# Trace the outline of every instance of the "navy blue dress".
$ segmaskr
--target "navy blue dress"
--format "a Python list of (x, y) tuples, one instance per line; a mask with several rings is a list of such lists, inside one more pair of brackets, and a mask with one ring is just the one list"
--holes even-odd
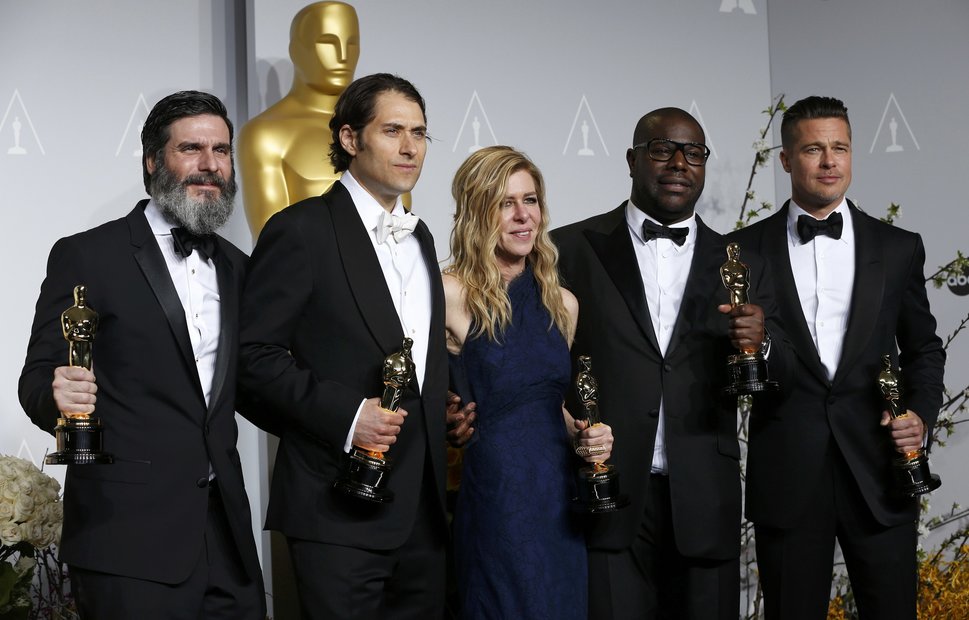
[(587, 615), (587, 563), (584, 539), (569, 506), (574, 484), (571, 448), (562, 413), (563, 394), (570, 382), (570, 359), (566, 341), (551, 321), (529, 266), (524, 273), (509, 284), (513, 321), (496, 344), (485, 335), (467, 338), (460, 355), (450, 357), (452, 375), (464, 401), (477, 403), (476, 430), (465, 450), (461, 484), (454, 520), (455, 555), (462, 619), (585, 619)]

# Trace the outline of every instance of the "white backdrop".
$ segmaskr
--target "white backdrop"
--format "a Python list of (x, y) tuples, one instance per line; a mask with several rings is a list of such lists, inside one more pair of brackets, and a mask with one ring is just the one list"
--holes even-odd
[[(811, 94), (836, 95), (848, 104), (854, 130), (854, 182), (849, 194), (875, 215), (893, 201), (903, 204), (901, 226), (924, 234), (930, 270), (967, 248), (960, 175), (966, 168), (969, 127), (960, 105), (969, 98), (965, 67), (969, 58), (969, 4), (962, 0), (935, 0), (927, 5), (901, 0), (655, 0), (442, 2), (433, 0), (359, 0), (361, 54), (357, 76), (385, 70), (411, 79), (426, 98), (431, 144), (422, 178), (413, 193), (414, 207), (434, 232), (439, 258), (446, 260), (452, 211), (450, 177), (474, 144), (474, 118), (478, 118), (478, 145), (510, 144), (526, 151), (545, 173), (554, 226), (613, 208), (629, 195), (629, 181), (624, 156), (637, 118), (654, 108), (673, 104), (691, 111), (703, 123), (713, 152), (698, 213), (715, 228), (726, 232), (736, 219), (753, 156), (751, 147), (772, 94), (785, 92), (789, 101)], [(0, 368), (0, 453), (19, 454), (39, 463), (53, 439), (30, 424), (17, 401), (16, 388), (48, 249), (57, 238), (123, 215), (144, 195), (138, 155), (140, 126), (149, 107), (170, 91), (197, 88), (223, 96), (238, 127), (288, 91), (292, 74), (287, 55), (289, 24), (304, 0), (208, 0), (130, 1), (0, 0), (0, 206), (6, 228), (0, 256), (4, 268)], [(932, 501), (938, 506), (969, 496), (963, 438), (958, 437), (932, 459), (945, 484)], [(267, 465), (262, 434), (245, 425), (241, 442), (256, 528), (264, 513)], [(929, 292), (944, 335), (969, 311), (966, 286)], [(790, 181), (774, 164), (759, 174), (754, 187), (762, 200), (786, 199)], [(969, 382), (969, 346), (962, 337), (950, 352), (946, 383), (959, 390)], [(246, 251), (251, 247), (241, 203), (225, 234)]]

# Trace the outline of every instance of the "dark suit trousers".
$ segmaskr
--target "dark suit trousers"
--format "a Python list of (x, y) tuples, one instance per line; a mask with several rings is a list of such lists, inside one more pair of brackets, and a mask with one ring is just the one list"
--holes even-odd
[[(434, 487), (425, 480), (414, 528), (405, 544), (397, 549), (386, 551), (369, 550), (291, 538), (287, 539), (297, 581), (298, 594), (304, 620), (359, 619), (404, 620), (438, 619), (443, 617), (445, 593), (445, 546), (447, 534), (432, 507), (437, 504)], [(429, 460), (425, 469), (425, 479), (430, 467)]]
[(914, 620), (916, 616), (917, 574), (917, 525), (915, 521), (892, 527), (881, 526), (872, 516), (837, 446), (832, 442), (829, 447), (824, 470), (801, 521), (796, 527), (788, 529), (769, 528), (755, 525), (757, 560), (768, 620), (822, 620), (826, 617), (830, 595), (835, 538), (840, 544), (861, 620)]
[(740, 605), (739, 558), (724, 561), (689, 558), (681, 555), (675, 545), (668, 477), (654, 474), (650, 476), (645, 513), (635, 541), (629, 549), (616, 552), (589, 550), (589, 620), (647, 619), (694, 620), (737, 620)]
[[(203, 546), (200, 550), (198, 562), (187, 580), (177, 584), (167, 584), (70, 567), (70, 577), (82, 620), (216, 620), (266, 620), (265, 596), (260, 583), (254, 583), (247, 577), (230, 531), (223, 503), (216, 484), (210, 487), (208, 513)], [(144, 562), (150, 562), (152, 558), (144, 558)]]

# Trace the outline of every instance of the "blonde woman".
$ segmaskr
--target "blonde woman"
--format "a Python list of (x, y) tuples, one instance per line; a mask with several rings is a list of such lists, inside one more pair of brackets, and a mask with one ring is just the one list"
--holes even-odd
[(451, 361), (452, 381), (471, 410), (451, 438), (467, 445), (454, 525), (455, 556), (462, 618), (585, 618), (587, 613), (585, 541), (568, 506), (573, 493), (573, 445), (602, 446), (586, 461), (604, 461), (611, 453), (612, 435), (608, 426), (587, 427), (584, 421), (574, 421), (562, 405), (571, 374), (569, 348), (576, 324), (578, 305), (574, 295), (559, 286), (556, 249), (550, 241), (543, 176), (525, 155), (504, 145), (475, 151), (458, 169), (451, 188), (457, 206), (451, 240), (452, 264), (444, 270), (447, 340)]

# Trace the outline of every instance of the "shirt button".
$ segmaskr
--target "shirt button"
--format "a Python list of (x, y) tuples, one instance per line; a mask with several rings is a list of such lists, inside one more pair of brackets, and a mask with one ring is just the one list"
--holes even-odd
[(196, 272), (195, 268), (191, 269), (191, 274), (193, 274), (193, 276)]

